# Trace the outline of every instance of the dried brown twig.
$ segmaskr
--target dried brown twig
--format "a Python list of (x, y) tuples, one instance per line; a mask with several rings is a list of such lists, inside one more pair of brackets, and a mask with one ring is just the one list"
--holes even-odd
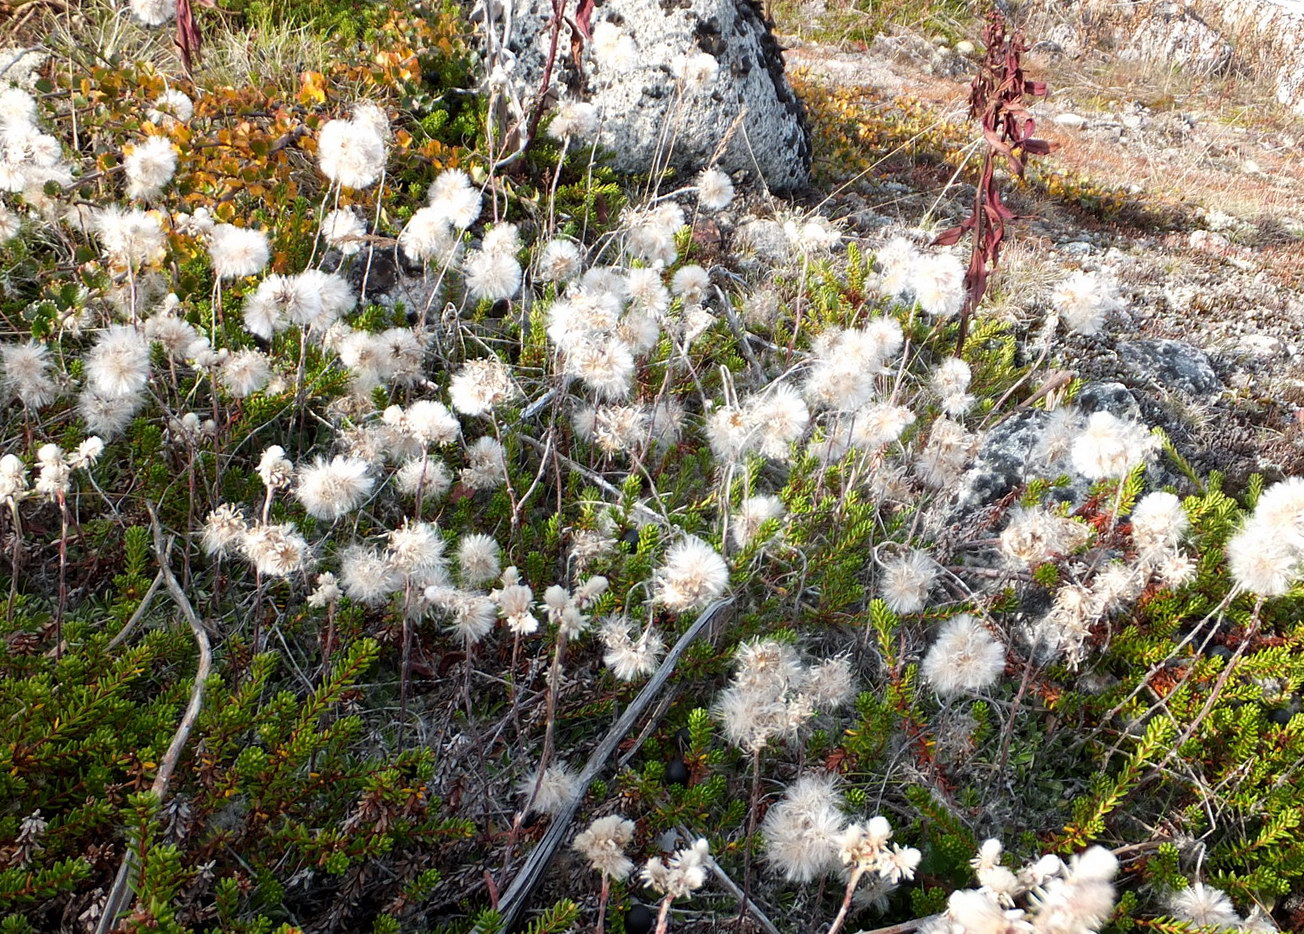
[(1025, 96), (1045, 96), (1046, 84), (1025, 79), (1020, 58), (1029, 47), (1020, 29), (1008, 35), (1004, 16), (997, 8), (989, 12), (986, 30), (986, 54), (973, 81), (970, 99), (970, 116), (981, 123), (988, 146), (980, 179), (976, 186), (972, 212), (961, 224), (938, 235), (934, 245), (956, 244), (967, 233), (973, 233), (970, 261), (964, 280), (965, 300), (961, 310), (956, 355), (962, 353), (970, 317), (984, 295), (991, 270), (998, 264), (1007, 224), (1017, 217), (1004, 203), (995, 177), (996, 157), (1004, 158), (1013, 176), (1023, 178), (1026, 154), (1043, 155), (1052, 151), (1056, 144), (1032, 137), (1036, 125), (1024, 103)]
[[(172, 776), (179, 762), (186, 743), (202, 709), (205, 684), (211, 672), (212, 654), (208, 633), (176, 579), (168, 563), (172, 544), (164, 545), (162, 529), (152, 505), (149, 509), (155, 551), (164, 585), (190, 626), (199, 652), (199, 658), (189, 701), (180, 723), (163, 757), (150, 789), (161, 805), (166, 797)], [(129, 845), (106, 900), (95, 930), (97, 934), (108, 934), (121, 914), (130, 893), (130, 882), (135, 860), (135, 852)]]

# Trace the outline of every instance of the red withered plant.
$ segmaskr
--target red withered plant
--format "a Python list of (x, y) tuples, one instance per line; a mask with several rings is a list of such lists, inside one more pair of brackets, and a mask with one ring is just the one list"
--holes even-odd
[(1056, 144), (1032, 137), (1036, 125), (1024, 102), (1025, 96), (1045, 96), (1046, 84), (1025, 79), (1020, 56), (1029, 48), (1021, 29), (1008, 34), (1003, 14), (995, 9), (989, 11), (985, 33), (986, 53), (973, 82), (970, 98), (970, 116), (981, 123), (987, 146), (981, 176), (976, 186), (972, 212), (961, 224), (940, 234), (934, 241), (937, 246), (955, 244), (967, 233), (973, 233), (970, 261), (964, 281), (966, 296), (961, 310), (956, 355), (962, 353), (970, 317), (985, 293), (990, 272), (998, 264), (1007, 224), (1017, 216), (1004, 204), (995, 175), (997, 157), (1003, 158), (1014, 175), (1022, 179), (1026, 155), (1044, 155), (1052, 151)]

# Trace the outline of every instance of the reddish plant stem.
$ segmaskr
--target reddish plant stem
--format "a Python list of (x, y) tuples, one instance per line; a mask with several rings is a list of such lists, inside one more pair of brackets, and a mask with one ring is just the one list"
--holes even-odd
[(828, 934), (837, 934), (845, 921), (855, 889), (865, 870), (858, 866), (853, 869), (848, 881), (842, 902), (839, 911), (829, 929)]

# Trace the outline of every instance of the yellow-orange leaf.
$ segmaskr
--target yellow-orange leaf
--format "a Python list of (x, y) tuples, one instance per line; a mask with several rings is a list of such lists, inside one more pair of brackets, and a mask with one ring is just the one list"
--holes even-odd
[(321, 72), (313, 71), (306, 71), (301, 74), (301, 87), (298, 97), (300, 102), (306, 105), (326, 103), (326, 78)]

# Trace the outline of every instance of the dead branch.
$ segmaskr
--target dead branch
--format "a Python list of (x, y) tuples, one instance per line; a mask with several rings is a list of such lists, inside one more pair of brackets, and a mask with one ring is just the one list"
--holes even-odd
[[(150, 790), (161, 804), (166, 796), (171, 779), (190, 734), (202, 708), (205, 683), (211, 672), (212, 654), (208, 634), (169, 567), (170, 544), (164, 545), (162, 530), (153, 506), (149, 507), (155, 553), (160, 565), (159, 573), (178, 608), (189, 624), (198, 647), (199, 659), (189, 702), (178, 727), (161, 762)], [(122, 912), (130, 892), (130, 882), (136, 852), (128, 846), (96, 926), (95, 934), (108, 934)]]
[(669, 651), (656, 672), (591, 753), (580, 776), (575, 794), (568, 805), (555, 816), (539, 843), (530, 853), (522, 867), (499, 900), (498, 907), (505, 929), (514, 925), (555, 853), (569, 833), (571, 824), (592, 781), (610, 765), (617, 747), (649, 706), (656, 700), (684, 652), (708, 627), (732, 607), (733, 601), (732, 597), (716, 601), (706, 608)]

